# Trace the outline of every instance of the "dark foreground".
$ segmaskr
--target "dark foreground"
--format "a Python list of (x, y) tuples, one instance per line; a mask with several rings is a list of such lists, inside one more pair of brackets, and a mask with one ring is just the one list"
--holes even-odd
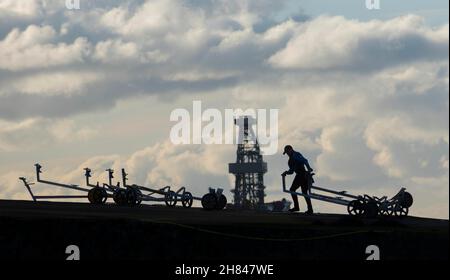
[(358, 219), (343, 215), (317, 214), (310, 217), (302, 214), (241, 212), (229, 210), (211, 212), (197, 208), (187, 209), (156, 206), (121, 207), (114, 205), (97, 206), (81, 203), (61, 203), (0, 200), (0, 259), (28, 259), (41, 260), (50, 259), (63, 260), (67, 258), (66, 247), (73, 244), (80, 248), (81, 259), (134, 259), (164, 261), (285, 261), (301, 259), (363, 260), (367, 258), (366, 248), (370, 245), (378, 245), (381, 259), (448, 259), (448, 220), (441, 220), (412, 217), (403, 218)]

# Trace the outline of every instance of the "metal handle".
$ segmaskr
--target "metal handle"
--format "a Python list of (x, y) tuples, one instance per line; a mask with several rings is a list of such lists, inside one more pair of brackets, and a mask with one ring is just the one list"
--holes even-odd
[(286, 175), (282, 175), (282, 183), (283, 191), (286, 191), (286, 178), (285, 180)]

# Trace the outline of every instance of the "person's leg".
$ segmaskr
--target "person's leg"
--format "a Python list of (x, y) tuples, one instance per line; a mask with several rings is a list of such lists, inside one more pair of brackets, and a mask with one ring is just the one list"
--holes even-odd
[[(308, 209), (306, 213), (312, 214), (313, 213), (313, 209), (312, 205), (311, 200), (310, 198), (305, 196), (305, 199), (307, 206)], [(308, 194), (309, 192), (308, 193), (309, 188), (307, 184), (303, 184), (301, 187), (302, 193), (304, 194)]]
[[(297, 190), (300, 186), (301, 181), (300, 180), (300, 176), (297, 174), (296, 174), (291, 186), (290, 191), (293, 192), (297, 191)], [(300, 208), (299, 207), (298, 197), (297, 195), (292, 193), (293, 194), (291, 194), (294, 205), (294, 208), (290, 209), (290, 211), (299, 211)]]

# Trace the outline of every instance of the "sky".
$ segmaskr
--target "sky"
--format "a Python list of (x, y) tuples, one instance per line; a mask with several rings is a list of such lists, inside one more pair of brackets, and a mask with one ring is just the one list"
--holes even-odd
[[(449, 219), (449, 134), (448, 1), (380, 1), (380, 10), (367, 10), (364, 0), (326, 1), (164, 0), (82, 0), (80, 9), (68, 10), (63, 0), (0, 0), (0, 199), (30, 199), (17, 177), (24, 176), (35, 181), (34, 162), (43, 165), (43, 178), (82, 185), (84, 166), (93, 169), (94, 181), (106, 181), (106, 168), (126, 168), (131, 182), (153, 186), (185, 186), (200, 197), (210, 187), (222, 187), (230, 201), (234, 179), (228, 172), (228, 163), (235, 160), (235, 145), (173, 145), (169, 137), (174, 122), (169, 121), (171, 112), (178, 108), (192, 109), (193, 100), (200, 100), (204, 109), (250, 108), (279, 109), (279, 153), (263, 157), (269, 166), (265, 179), (267, 202), (287, 197), (281, 190), (280, 174), (287, 169), (287, 160), (280, 151), (285, 144), (290, 144), (308, 158), (316, 173), (316, 185), (356, 193), (391, 197), (403, 186), (414, 195), (414, 204), (410, 210), (411, 215)], [(345, 213), (345, 207), (316, 202), (315, 211)], [(66, 191), (36, 184), (36, 191), (42, 194), (60, 194)]]

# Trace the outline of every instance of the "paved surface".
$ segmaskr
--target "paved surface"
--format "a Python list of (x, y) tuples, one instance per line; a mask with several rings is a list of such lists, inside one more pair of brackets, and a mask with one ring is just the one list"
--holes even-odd
[[(223, 210), (221, 211), (207, 211), (200, 208), (193, 208), (187, 209), (180, 207), (176, 207), (141, 205), (133, 207), (122, 206), (118, 206), (114, 204), (98, 205), (93, 205), (86, 203), (48, 202), (16, 201), (8, 200), (0, 200), (0, 216), (14, 217), (41, 218), (82, 218), (105, 219), (131, 219), (143, 221), (165, 221), (184, 224), (227, 225), (292, 225), (292, 226), (309, 224), (326, 225), (333, 225), (353, 219), (349, 215), (331, 214), (320, 214), (308, 215), (300, 213), (270, 213), (250, 211)], [(386, 225), (395, 225), (407, 228), (441, 230), (448, 230), (448, 220), (444, 220), (413, 217), (399, 218), (393, 217), (378, 219), (359, 219), (355, 225), (365, 225), (369, 226), (384, 225), (380, 221), (386, 222)]]
[(0, 259), (38, 259), (61, 260), (66, 259), (65, 248), (70, 244), (79, 245), (84, 259), (133, 260), (171, 261), (175, 260), (220, 261), (283, 261), (319, 259), (340, 260), (345, 259), (364, 260), (367, 256), (365, 252), (367, 246), (373, 244), (379, 246), (384, 259), (448, 259), (448, 220), (441, 220), (412, 217), (398, 218), (360, 219), (346, 215), (326, 214), (309, 215), (294, 213), (260, 213), (252, 211), (208, 211), (198, 208), (185, 209), (181, 207), (152, 206), (122, 207), (113, 204), (101, 205), (92, 205), (84, 203), (41, 202), (0, 200)]

